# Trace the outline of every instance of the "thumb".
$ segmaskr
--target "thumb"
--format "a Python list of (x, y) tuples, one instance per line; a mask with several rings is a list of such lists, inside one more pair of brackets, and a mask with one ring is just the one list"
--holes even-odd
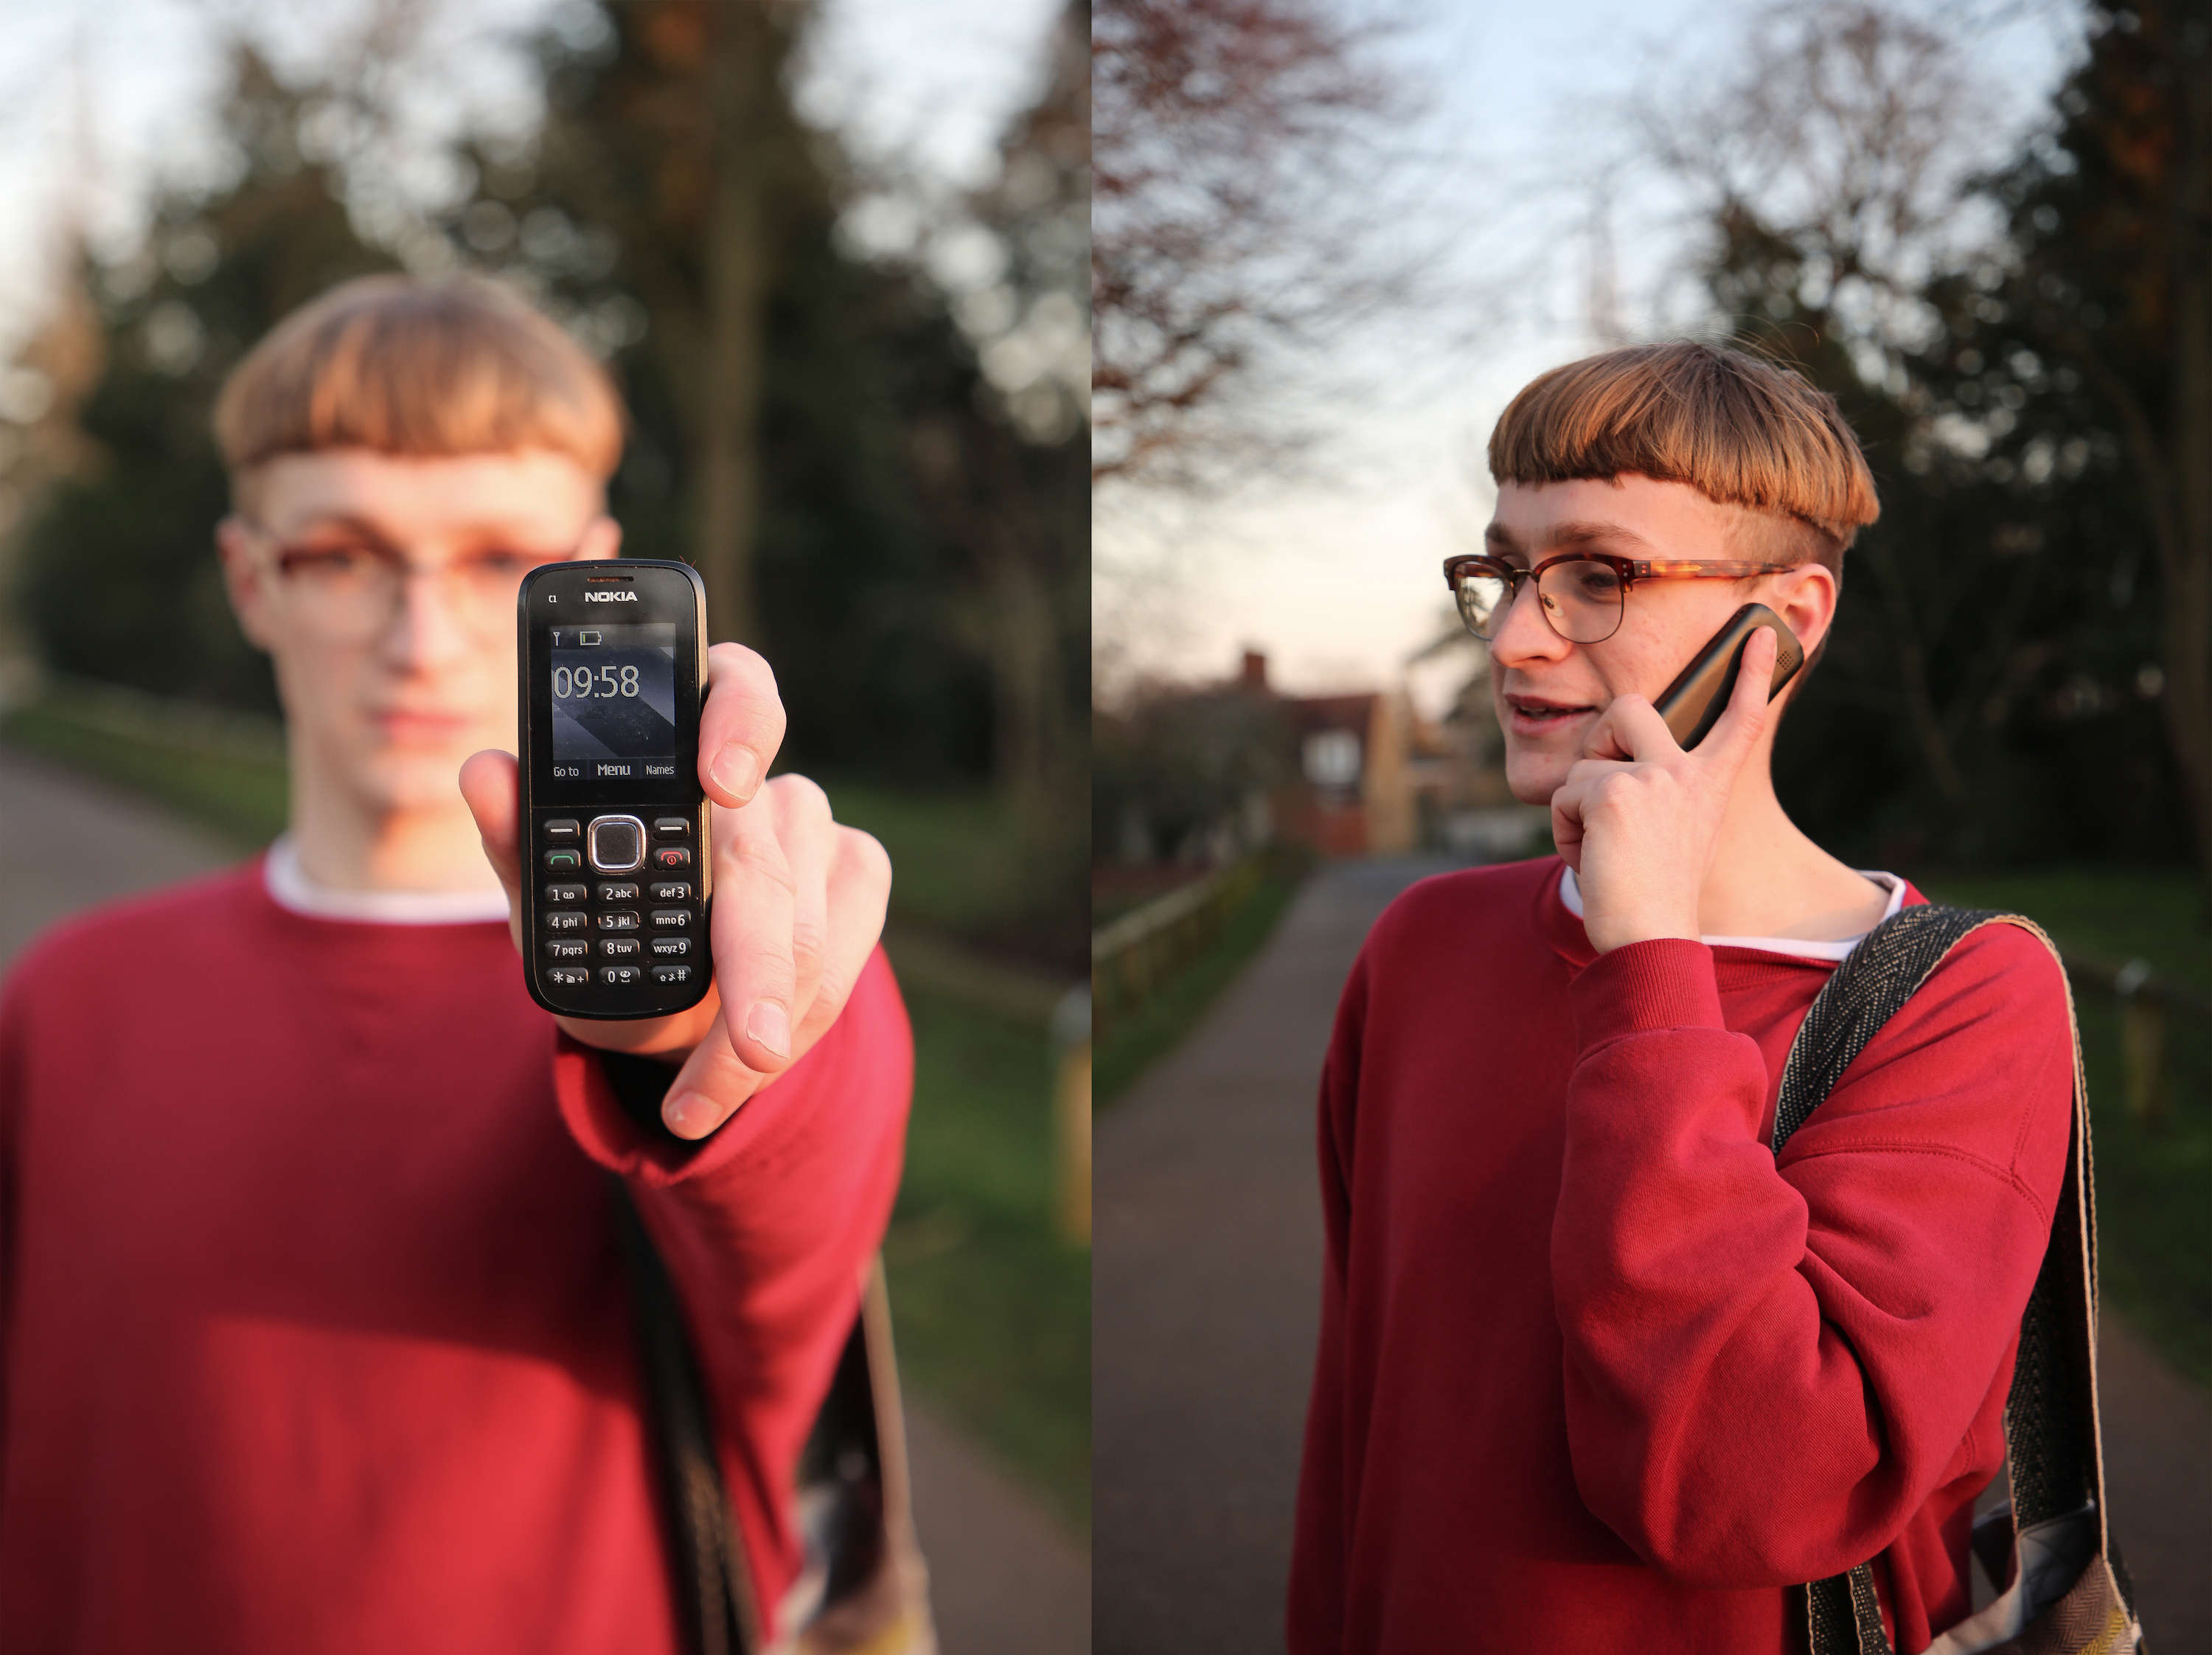
[(459, 772), (459, 789), (475, 820), (487, 858), (504, 889), (509, 903), (511, 928), (514, 928), (519, 948), (520, 866), (517, 762), (514, 756), (499, 750), (485, 750), (474, 754), (464, 762)]

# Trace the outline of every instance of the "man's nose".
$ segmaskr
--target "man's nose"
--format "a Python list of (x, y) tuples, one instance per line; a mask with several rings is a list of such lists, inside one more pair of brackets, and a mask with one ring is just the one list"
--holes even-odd
[(384, 636), (384, 653), (393, 664), (419, 668), (442, 664), (469, 654), (473, 642), (459, 612), (449, 582), (441, 570), (410, 568), (404, 570), (393, 613)]
[(1489, 642), (1489, 652), (1495, 665), (1510, 668), (1526, 661), (1561, 660), (1574, 646), (1553, 630), (1541, 612), (1541, 599), (1533, 579), (1521, 581)]

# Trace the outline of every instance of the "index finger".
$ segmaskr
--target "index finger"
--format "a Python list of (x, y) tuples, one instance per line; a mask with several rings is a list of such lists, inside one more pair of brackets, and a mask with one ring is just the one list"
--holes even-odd
[(1771, 626), (1759, 625), (1746, 642), (1728, 706), (1699, 748), (1713, 751), (1724, 762), (1739, 766), (1767, 722), (1771, 680), (1779, 650), (1779, 639)]
[(1649, 700), (1640, 696), (1623, 694), (1612, 700), (1586, 739), (1582, 761), (1598, 760), (1638, 762), (1660, 759), (1680, 751), (1671, 731)]
[(732, 809), (750, 801), (769, 770), (786, 732), (786, 718), (772, 670), (759, 654), (741, 645), (723, 642), (708, 650), (708, 690), (701, 715), (698, 768), (701, 783), (714, 803)]

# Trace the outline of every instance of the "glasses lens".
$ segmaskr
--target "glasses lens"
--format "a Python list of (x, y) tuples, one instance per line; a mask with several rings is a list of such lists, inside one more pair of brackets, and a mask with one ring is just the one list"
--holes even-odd
[(1462, 618), (1468, 630), (1479, 638), (1488, 639), (1501, 610), (1508, 597), (1508, 582), (1501, 577), (1482, 572), (1478, 569), (1462, 569), (1456, 575), (1454, 584), (1455, 594)]
[(1623, 606), (1623, 587), (1618, 573), (1608, 564), (1590, 560), (1573, 560), (1553, 564), (1544, 569), (1538, 581), (1539, 595), (1550, 624), (1561, 637), (1577, 643), (1595, 643), (1610, 637), (1619, 627)]

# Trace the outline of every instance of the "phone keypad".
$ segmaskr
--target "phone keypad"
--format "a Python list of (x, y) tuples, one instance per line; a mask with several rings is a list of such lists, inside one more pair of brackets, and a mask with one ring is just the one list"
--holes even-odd
[[(695, 982), (694, 971), (704, 969), (689, 933), (704, 925), (704, 913), (691, 873), (696, 824), (683, 817), (652, 817), (649, 831), (636, 816), (615, 812), (598, 818), (545, 819), (538, 824), (540, 861), (552, 879), (539, 889), (544, 901), (537, 915), (538, 943), (545, 959), (541, 979), (551, 988), (617, 989), (665, 989)], [(641, 867), (661, 876), (652, 879), (586, 879)], [(624, 995), (602, 1002), (613, 1010), (629, 997)], [(638, 1002), (641, 1010), (653, 1003), (648, 997)]]

